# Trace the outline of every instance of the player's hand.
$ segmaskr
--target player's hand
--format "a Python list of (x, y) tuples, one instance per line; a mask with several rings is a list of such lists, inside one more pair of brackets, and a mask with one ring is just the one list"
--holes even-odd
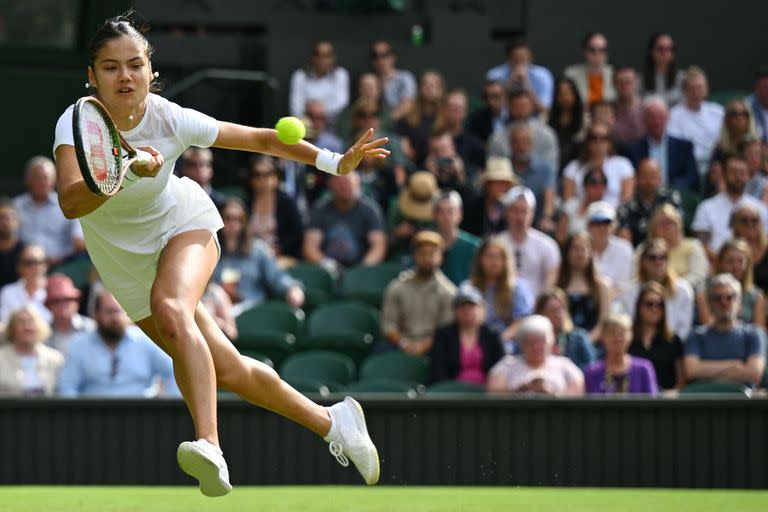
[(386, 158), (391, 152), (381, 146), (388, 142), (388, 137), (381, 138), (368, 142), (373, 135), (373, 129), (371, 128), (364, 133), (356, 143), (349, 148), (339, 162), (337, 171), (339, 175), (344, 175), (348, 174), (357, 168), (364, 156), (367, 156), (381, 159)]
[(133, 173), (141, 177), (155, 177), (161, 169), (164, 163), (164, 158), (156, 149), (150, 146), (143, 146), (143, 147), (136, 148), (142, 150), (152, 155), (152, 158), (144, 165), (140, 165), (134, 162), (131, 166)]

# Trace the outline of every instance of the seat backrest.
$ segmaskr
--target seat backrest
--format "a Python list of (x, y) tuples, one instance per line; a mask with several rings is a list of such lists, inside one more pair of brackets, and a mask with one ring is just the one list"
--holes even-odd
[(688, 384), (679, 391), (683, 394), (708, 393), (716, 394), (720, 393), (748, 395), (748, 388), (743, 384), (733, 382), (712, 380), (700, 380)]
[[(382, 264), (370, 266), (361, 266), (355, 267), (346, 271), (341, 281), (341, 296), (348, 298), (352, 298), (364, 300), (370, 303), (376, 302), (380, 303), (381, 298), (388, 284), (397, 277), (401, 269), (400, 263), (382, 263)], [(374, 298), (378, 299), (376, 301), (372, 300)]]
[(307, 335), (311, 336), (354, 333), (369, 334), (376, 338), (379, 332), (379, 323), (376, 312), (367, 304), (358, 302), (347, 301), (327, 304), (319, 307), (307, 318)]
[(286, 272), (293, 277), (298, 280), (307, 288), (314, 288), (323, 290), (330, 295), (334, 293), (336, 284), (332, 275), (325, 269), (318, 265), (304, 263), (300, 263), (287, 269)]
[(276, 301), (268, 301), (243, 312), (236, 319), (237, 328), (241, 335), (251, 333), (256, 333), (268, 331), (290, 333), (297, 337), (302, 332), (305, 315), (301, 309), (294, 308), (282, 302)]
[(417, 387), (405, 382), (397, 380), (394, 381), (385, 379), (372, 379), (368, 380), (363, 380), (355, 382), (346, 387), (346, 391), (350, 393), (404, 393), (410, 397), (415, 397), (419, 393), (413, 388)]
[(390, 353), (376, 354), (371, 356), (366, 359), (361, 366), (360, 373), (360, 379), (382, 379), (397, 380), (405, 382), (421, 384), (426, 384), (428, 380), (429, 364), (427, 357), (417, 356), (412, 356), (399, 352), (388, 352)]
[(427, 388), (427, 393), (484, 393), (485, 389), (483, 386), (454, 380), (447, 380), (434, 383)]
[(92, 264), (90, 260), (86, 258), (77, 259), (59, 264), (51, 269), (51, 273), (61, 273), (69, 277), (72, 281), (75, 287), (82, 289), (88, 284), (90, 273), (92, 268)]
[(355, 363), (351, 358), (345, 355), (331, 351), (313, 350), (292, 355), (283, 362), (280, 371), (281, 376), (288, 378), (301, 377), (316, 379), (324, 383), (333, 383), (345, 385), (351, 382), (355, 376)]

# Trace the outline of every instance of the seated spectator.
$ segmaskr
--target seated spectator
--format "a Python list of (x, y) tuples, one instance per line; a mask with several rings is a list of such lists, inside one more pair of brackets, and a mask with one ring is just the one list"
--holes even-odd
[(85, 332), (92, 332), (95, 328), (95, 323), (91, 318), (78, 314), (81, 292), (74, 285), (71, 279), (64, 274), (56, 273), (49, 275), (47, 281), (45, 305), (51, 313), (51, 334), (45, 341), (46, 345), (65, 355), (68, 353), (69, 345), (72, 339)]
[(252, 237), (264, 241), (276, 255), (299, 258), (301, 254), (303, 227), (301, 216), (296, 206), (296, 202), (279, 188), (279, 172), (275, 161), (272, 157), (265, 155), (254, 155), (249, 162), (249, 170), (247, 187), (249, 193), (247, 205), (250, 221), (247, 227), (248, 234)]
[(632, 338), (632, 321), (627, 314), (612, 314), (601, 323), (601, 338), (605, 351), (604, 359), (591, 363), (584, 373), (587, 394), (647, 394), (653, 396), (658, 395), (658, 386), (654, 368), (650, 361), (646, 359), (630, 356), (628, 351)]
[(402, 257), (406, 257), (412, 246), (411, 242), (415, 233), (431, 227), (434, 220), (434, 201), (440, 193), (435, 176), (429, 172), (421, 171), (411, 175), (408, 182), (408, 186), (401, 191), (396, 203), (390, 210), (388, 222), (388, 230), (391, 234), (390, 239), (390, 259), (398, 259)]
[(419, 82), (419, 91), (413, 109), (397, 122), (395, 126), (396, 132), (409, 141), (410, 150), (406, 152), (406, 156), (410, 159), (419, 167), (423, 166), (428, 152), (428, 140), (440, 110), (440, 106), (444, 97), (444, 76), (437, 70), (426, 70), (421, 75)]
[(50, 265), (54, 265), (84, 251), (85, 247), (82, 229), (78, 220), (66, 218), (61, 210), (55, 189), (56, 173), (54, 163), (47, 157), (38, 156), (29, 160), (25, 169), (25, 182), (28, 192), (14, 198), (13, 202), (20, 221), (20, 230), (19, 237), (24, 244), (34, 244), (42, 247)]
[(755, 137), (746, 137), (744, 143), (742, 152), (748, 165), (748, 170), (750, 178), (746, 187), (746, 193), (764, 202), (768, 202), (768, 143), (764, 144)]
[(682, 369), (683, 346), (679, 337), (670, 331), (667, 320), (665, 290), (660, 284), (654, 281), (650, 281), (641, 286), (634, 309), (633, 336), (629, 349), (629, 355), (649, 360), (653, 364), (658, 386), (661, 390), (679, 389), (684, 384)]
[[(238, 336), (238, 332), (234, 314), (239, 311), (234, 308), (228, 293), (223, 287), (211, 280), (208, 283), (201, 299), (201, 302), (206, 308), (218, 326), (227, 337), (231, 340), (236, 340)], [(296, 300), (296, 302), (304, 302), (297, 300), (299, 296), (303, 296), (303, 290), (299, 287), (301, 294), (297, 291), (291, 300)], [(290, 295), (290, 292), (285, 295)]]
[(381, 212), (375, 202), (360, 196), (360, 178), (356, 171), (344, 176), (333, 176), (328, 184), (332, 195), (319, 201), (313, 209), (308, 227), (304, 235), (303, 258), (311, 263), (321, 264), (336, 273), (339, 267), (348, 267), (358, 265), (374, 265), (380, 263), (386, 254), (387, 244)]
[(600, 336), (599, 326), (611, 310), (611, 301), (608, 287), (597, 272), (593, 256), (592, 248), (588, 234), (582, 232), (568, 239), (562, 250), (562, 264), (558, 275), (557, 286), (567, 294), (569, 306), (569, 315), (575, 325), (589, 332), (591, 340), (597, 341)]
[(409, 71), (396, 68), (397, 56), (389, 41), (378, 40), (373, 42), (370, 48), (370, 57), (372, 66), (382, 85), (384, 104), (393, 122), (397, 122), (410, 112), (414, 107), (417, 91), (417, 85), (414, 75)]
[(518, 276), (526, 280), (533, 297), (537, 296), (540, 291), (554, 285), (560, 265), (560, 252), (556, 242), (550, 237), (542, 232), (531, 227), (536, 206), (536, 199), (531, 190), (523, 186), (517, 186), (507, 192), (503, 200), (506, 210), (508, 228), (501, 236), (514, 260)]
[(669, 107), (678, 103), (682, 98), (682, 89), (685, 73), (678, 69), (675, 57), (675, 47), (674, 42), (670, 35), (665, 33), (655, 33), (649, 38), (646, 50), (642, 80), (643, 96), (657, 95), (661, 97)]
[(494, 81), (487, 81), (483, 87), (483, 94), (484, 106), (470, 115), (467, 125), (467, 130), (482, 140), (483, 144), (487, 144), (491, 136), (498, 132), (502, 132), (508, 121), (509, 115), (508, 109), (506, 103), (506, 93), (504, 85), (500, 82)]
[(595, 352), (587, 331), (574, 325), (569, 312), (569, 302), (565, 292), (559, 288), (555, 287), (544, 291), (536, 298), (535, 313), (547, 317), (552, 324), (555, 340), (552, 349), (553, 354), (566, 356), (583, 371), (595, 358)]
[(507, 353), (513, 353), (515, 337), (520, 320), (532, 313), (534, 297), (524, 281), (517, 279), (514, 261), (505, 244), (499, 237), (492, 236), (485, 239), (478, 251), (472, 264), (469, 280), (459, 287), (472, 286), (482, 293), (487, 304), (486, 323), (499, 333)]
[(29, 304), (37, 311), (46, 322), (51, 322), (51, 312), (45, 307), (47, 262), (45, 253), (42, 247), (35, 245), (28, 245), (22, 250), (17, 269), (20, 279), (13, 283), (7, 285), (0, 289), (0, 324), (5, 324), (15, 310)]
[(490, 155), (508, 157), (512, 157), (512, 149), (510, 139), (510, 125), (516, 122), (525, 122), (530, 125), (533, 138), (533, 155), (537, 158), (556, 168), (559, 168), (559, 152), (557, 136), (551, 128), (535, 116), (535, 105), (530, 92), (524, 89), (511, 89), (508, 94), (509, 115), (508, 126), (503, 131), (497, 132), (491, 137), (488, 143)]
[(97, 296), (94, 314), (98, 330), (90, 333), (84, 333), (72, 342), (59, 378), (58, 393), (65, 397), (85, 396), (151, 398), (161, 394), (167, 396), (181, 396), (174, 380), (172, 360), (166, 354), (135, 326), (129, 326), (130, 322), (125, 312), (113, 296), (108, 291), (103, 291)]
[(559, 148), (560, 158), (557, 169), (562, 169), (577, 153), (576, 149), (583, 138), (586, 125), (586, 112), (575, 84), (570, 78), (560, 77), (555, 84), (555, 95), (552, 108), (548, 115), (548, 124), (556, 134)]
[(564, 75), (572, 79), (577, 87), (583, 103), (588, 106), (600, 101), (612, 101), (615, 97), (612, 81), (612, 69), (608, 62), (608, 45), (607, 40), (603, 34), (598, 32), (592, 32), (585, 36), (582, 43), (584, 62), (569, 66), (564, 70)]
[(716, 194), (724, 189), (723, 171), (726, 158), (730, 155), (742, 153), (746, 142), (752, 138), (758, 138), (755, 120), (745, 100), (741, 99), (734, 99), (727, 103), (723, 125), (720, 131), (720, 135), (710, 160), (709, 176), (705, 189), (708, 195)]
[(17, 270), (19, 261), (24, 244), (19, 240), (19, 231), (20, 221), (16, 210), (11, 201), (7, 198), (0, 198), (0, 288), (18, 280), (19, 276)]
[[(715, 274), (728, 274), (735, 278), (741, 286), (741, 306), (738, 312), (738, 320), (744, 323), (752, 324), (762, 329), (766, 328), (766, 315), (765, 296), (762, 290), (756, 287), (753, 280), (752, 257), (751, 249), (748, 243), (740, 239), (730, 239), (723, 244), (718, 254), (715, 270)], [(706, 286), (697, 293), (697, 304), (700, 323), (709, 325), (713, 320), (706, 294)]]
[(476, 236), (480, 237), (501, 232), (506, 229), (506, 218), (502, 199), (511, 188), (519, 183), (513, 172), (510, 160), (505, 157), (489, 157), (484, 171), (478, 178), (478, 187), (481, 193), (468, 200), (461, 228)]
[(429, 353), (431, 377), (431, 382), (452, 380), (485, 386), (488, 372), (504, 354), (498, 333), (484, 323), (484, 301), (479, 291), (471, 287), (465, 287), (459, 290), (453, 301), (455, 322), (437, 328), (434, 335), (434, 342)]
[(768, 143), (768, 66), (762, 66), (755, 74), (755, 78), (754, 93), (746, 99), (755, 121), (757, 129), (757, 134), (764, 143)]
[(342, 140), (348, 140), (353, 138), (355, 129), (353, 125), (354, 105), (356, 102), (361, 101), (375, 105), (379, 115), (381, 129), (385, 131), (389, 130), (391, 122), (388, 109), (384, 108), (384, 102), (382, 86), (378, 76), (374, 73), (370, 72), (363, 72), (357, 77), (355, 89), (355, 95), (353, 101), (340, 113), (336, 121), (336, 132)]
[(474, 170), (466, 164), (462, 157), (458, 154), (451, 135), (446, 132), (433, 132), (429, 137), (428, 145), (429, 149), (424, 164), (425, 169), (434, 175), (441, 190), (456, 190), (463, 197), (469, 197), (472, 192), (471, 182), (475, 180)]
[(553, 232), (555, 227), (553, 222), (557, 172), (556, 168), (545, 161), (539, 159), (533, 155), (533, 137), (531, 129), (527, 123), (515, 122), (509, 128), (510, 143), (512, 150), (511, 160), (515, 174), (519, 177), (521, 184), (530, 189), (538, 199), (537, 206), (534, 216), (534, 225), (545, 232)]
[(629, 314), (635, 313), (638, 294), (643, 285), (651, 280), (663, 285), (666, 301), (666, 316), (669, 322), (668, 328), (681, 339), (685, 339), (690, 332), (693, 323), (694, 307), (694, 295), (692, 287), (686, 280), (679, 278), (669, 263), (669, 253), (665, 242), (661, 239), (650, 239), (643, 245), (637, 265), (637, 280), (624, 296), (622, 300), (624, 311)]
[(616, 213), (612, 205), (603, 201), (598, 201), (590, 205), (587, 211), (587, 231), (590, 237), (595, 265), (599, 274), (609, 288), (611, 301), (618, 298), (629, 289), (633, 273), (631, 266), (632, 256), (632, 247), (629, 242), (613, 234), (616, 223)]
[(306, 125), (307, 133), (304, 138), (318, 147), (325, 148), (335, 152), (344, 152), (344, 143), (341, 138), (334, 133), (331, 128), (331, 123), (332, 119), (326, 106), (321, 100), (311, 99), (306, 102), (304, 117), (310, 122)]
[(9, 318), (6, 330), (6, 337), (9, 343), (0, 346), (0, 396), (53, 396), (59, 373), (65, 358), (56, 350), (42, 344), (50, 333), (50, 328), (33, 307), (28, 305), (14, 311)]
[(492, 368), (488, 376), (487, 388), (489, 392), (502, 393), (528, 393), (558, 396), (579, 395), (584, 394), (584, 379), (581, 371), (571, 360), (564, 356), (551, 354), (555, 339), (552, 326), (548, 319), (540, 315), (532, 315), (521, 322), (518, 332), (518, 341), (521, 351), (520, 356), (506, 355)]
[(607, 179), (607, 187), (604, 200), (615, 207), (624, 202), (630, 200), (634, 192), (634, 169), (632, 164), (628, 159), (614, 154), (611, 144), (611, 136), (609, 130), (605, 125), (593, 123), (587, 131), (586, 142), (578, 159), (572, 161), (563, 169), (562, 195), (565, 201), (573, 197), (584, 198), (584, 191), (581, 185), (585, 175), (589, 168), (601, 168)]
[(191, 146), (181, 154), (181, 173), (182, 177), (186, 177), (199, 184), (209, 196), (218, 210), (221, 211), (224, 201), (227, 198), (212, 187), (212, 180), (214, 175), (213, 158), (213, 154), (210, 149)]
[(731, 155), (725, 160), (724, 175), (724, 190), (713, 197), (705, 200), (698, 204), (691, 227), (707, 250), (713, 262), (716, 258), (716, 254), (724, 242), (732, 236), (729, 224), (731, 214), (736, 205), (742, 202), (753, 204), (759, 211), (764, 226), (768, 225), (768, 210), (764, 204), (745, 193), (745, 189), (749, 178), (747, 164), (743, 156)]
[(709, 325), (697, 327), (687, 339), (684, 348), (684, 374), (689, 381), (703, 380), (722, 380), (745, 384), (750, 387), (757, 385), (763, 377), (765, 369), (765, 334), (760, 328), (740, 321), (737, 316), (741, 306), (741, 286), (735, 278), (728, 274), (718, 274), (707, 282), (707, 300), (712, 316), (712, 321)]
[(302, 307), (305, 297), (300, 283), (291, 277), (280, 268), (271, 250), (264, 241), (252, 238), (247, 230), (248, 221), (245, 208), (240, 199), (230, 198), (225, 203), (222, 213), (224, 226), (218, 233), (221, 255), (213, 274), (213, 281), (224, 288), (232, 302), (238, 306), (233, 315), (260, 304), (270, 297), (277, 297), (295, 307)]
[(669, 113), (668, 133), (672, 136), (692, 142), (694, 147), (694, 155), (697, 161), (700, 175), (705, 175), (709, 166), (709, 161), (718, 138), (724, 117), (724, 109), (720, 104), (709, 101), (705, 101), (709, 93), (706, 74), (699, 67), (693, 66), (687, 70), (683, 83), (684, 100), (673, 107)]
[(731, 215), (730, 224), (734, 238), (744, 239), (750, 246), (754, 281), (755, 285), (765, 293), (768, 289), (768, 237), (758, 209), (754, 205), (747, 203), (741, 203), (735, 207)]
[(441, 271), (457, 286), (468, 277), (473, 259), (481, 244), (480, 239), (464, 231), (459, 228), (463, 213), (463, 203), (460, 195), (455, 191), (448, 191), (439, 196), (434, 203), (434, 218), (436, 230), (443, 239), (445, 247)]
[(472, 177), (485, 166), (486, 156), (484, 142), (472, 133), (464, 129), (468, 108), (468, 100), (467, 93), (461, 89), (453, 89), (446, 94), (442, 102), (439, 116), (434, 128), (434, 132), (448, 132), (453, 139), (453, 143), (457, 153), (465, 163), (468, 168), (468, 174)]
[(661, 205), (670, 204), (679, 210), (681, 201), (679, 192), (662, 187), (661, 171), (657, 162), (649, 157), (638, 162), (635, 177), (635, 190), (634, 197), (620, 206), (617, 213), (618, 219), (618, 235), (627, 240), (634, 246), (641, 244), (646, 238), (648, 230), (648, 223), (653, 212)]
[(666, 187), (691, 190), (695, 192), (699, 190), (699, 172), (693, 150), (693, 144), (686, 140), (671, 136), (667, 131), (668, 112), (666, 104), (660, 96), (649, 96), (643, 100), (643, 115), (646, 131), (646, 137), (637, 140), (629, 145), (629, 152), (633, 163), (636, 167), (642, 159), (653, 158), (661, 167), (662, 184)]
[(321, 40), (314, 43), (309, 64), (306, 69), (298, 69), (292, 73), (290, 87), (290, 107), (291, 115), (301, 117), (306, 113), (305, 108), (309, 100), (317, 100), (323, 103), (328, 113), (329, 117), (333, 120), (349, 102), (349, 75), (346, 69), (337, 65), (334, 47), (330, 41)]
[(619, 143), (625, 146), (645, 136), (645, 127), (642, 110), (642, 102), (638, 93), (638, 80), (636, 71), (631, 66), (621, 66), (614, 69), (613, 81), (616, 92), (616, 99), (613, 103), (615, 115), (615, 123), (613, 128), (614, 136)]
[(604, 201), (605, 192), (607, 188), (607, 178), (600, 167), (588, 169), (583, 178), (582, 187), (584, 193), (582, 197), (574, 196), (565, 201), (559, 213), (555, 238), (559, 245), (565, 244), (568, 237), (583, 232), (587, 229), (588, 221), (587, 213), (591, 204), (600, 201)]
[[(704, 247), (698, 239), (684, 236), (684, 230), (683, 221), (679, 210), (671, 204), (665, 204), (658, 207), (653, 214), (648, 224), (648, 238), (662, 238), (667, 244), (670, 268), (679, 276), (689, 282), (694, 289), (700, 285), (709, 273), (709, 261)], [(636, 252), (636, 260), (643, 247), (641, 243)]]
[(413, 241), (414, 251), (413, 255), (414, 265), (412, 269), (403, 272), (387, 286), (384, 296), (381, 313), (381, 329), (386, 341), (377, 348), (381, 351), (391, 350), (397, 347), (409, 355), (424, 355), (429, 351), (433, 343), (433, 336), (437, 327), (453, 321), (452, 299), (456, 294), (456, 288), (440, 270), (442, 260), (443, 240), (437, 233), (430, 231), (421, 231), (415, 235)]
[(486, 74), (486, 80), (500, 82), (509, 88), (518, 87), (531, 91), (535, 100), (537, 112), (545, 112), (549, 110), (552, 104), (553, 96), (553, 77), (550, 71), (544, 67), (533, 64), (532, 51), (526, 39), (522, 37), (518, 37), (508, 42), (506, 46), (507, 62), (491, 69)]

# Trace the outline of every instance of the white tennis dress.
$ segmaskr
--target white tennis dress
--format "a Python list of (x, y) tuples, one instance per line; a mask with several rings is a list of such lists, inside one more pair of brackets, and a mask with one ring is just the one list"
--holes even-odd
[[(189, 146), (210, 147), (218, 136), (218, 122), (209, 116), (180, 106), (154, 94), (148, 94), (146, 111), (139, 124), (130, 131), (120, 132), (132, 146), (153, 146), (164, 156), (165, 163), (156, 177), (142, 179), (128, 189), (120, 192), (89, 214), (80, 218), (87, 250), (104, 283), (134, 321), (150, 316), (150, 294), (160, 253), (170, 239), (178, 233), (204, 228), (215, 234), (223, 225), (221, 217), (211, 200), (198, 184), (186, 178), (179, 178), (172, 174), (176, 160)], [(62, 144), (74, 146), (72, 119), (73, 106), (69, 106), (59, 119), (56, 126), (53, 151)]]

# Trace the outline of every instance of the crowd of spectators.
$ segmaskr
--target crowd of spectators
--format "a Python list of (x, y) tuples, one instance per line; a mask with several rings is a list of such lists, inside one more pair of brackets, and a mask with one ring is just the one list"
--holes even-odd
[[(305, 286), (285, 270), (298, 263), (317, 264), (339, 280), (352, 268), (393, 262), (403, 269), (383, 292), (377, 353), (397, 351), (430, 359), (432, 380), (456, 380), (486, 387), (490, 392), (565, 395), (620, 393), (672, 394), (695, 380), (727, 381), (756, 391), (764, 387), (766, 304), (768, 272), (768, 68), (757, 69), (753, 93), (721, 103), (711, 101), (705, 68), (678, 64), (671, 34), (651, 35), (642, 69), (610, 64), (608, 39), (601, 33), (588, 33), (582, 41), (583, 61), (556, 71), (537, 61), (525, 38), (509, 41), (505, 61), (487, 72), (482, 91), (466, 91), (433, 68), (415, 72), (398, 67), (397, 53), (387, 40), (370, 44), (370, 67), (351, 79), (331, 40), (314, 43), (308, 66), (293, 72), (288, 93), (291, 113), (306, 120), (308, 141), (341, 152), (369, 128), (390, 139), (388, 160), (366, 159), (348, 176), (326, 176), (305, 165), (256, 154), (250, 161), (242, 191), (226, 194), (215, 188), (213, 152), (192, 147), (181, 157), (177, 172), (199, 183), (220, 209), (225, 224), (219, 235), (221, 259), (203, 299), (227, 336), (237, 340), (236, 316), (266, 300), (280, 300), (297, 309), (306, 306)], [(169, 358), (135, 327), (94, 275), (87, 289), (77, 289), (66, 275), (48, 272), (64, 262), (87, 258), (80, 223), (64, 218), (57, 204), (54, 163), (46, 157), (33, 157), (23, 171), (27, 192), (13, 199), (0, 199), (0, 318), (5, 334), (0, 349), (0, 394), (143, 396), (177, 394)]]

